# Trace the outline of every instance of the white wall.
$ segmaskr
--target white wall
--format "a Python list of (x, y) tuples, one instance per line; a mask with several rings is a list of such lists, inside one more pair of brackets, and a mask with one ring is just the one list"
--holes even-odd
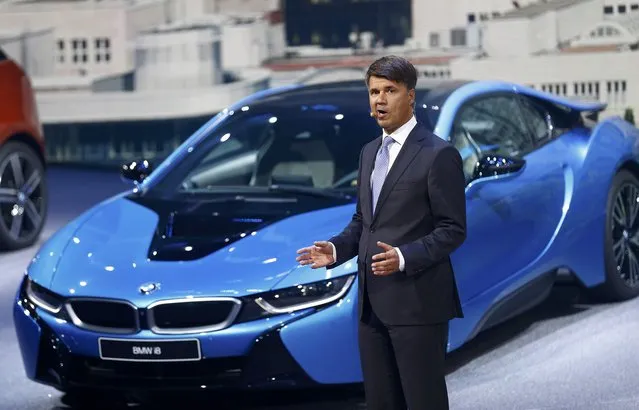
[(495, 20), (484, 26), (482, 40), (482, 48), (491, 56), (514, 57), (528, 55), (532, 52), (530, 37), (531, 30), (530, 28), (531, 22), (527, 19), (512, 18), (512, 19)]
[(158, 89), (207, 88), (222, 82), (222, 65), (220, 51), (220, 41), (219, 28), (215, 26), (192, 28), (169, 28), (140, 35), (137, 40), (135, 86), (136, 91), (141, 91)]
[(603, 0), (591, 0), (578, 3), (571, 7), (557, 10), (557, 21), (555, 26), (557, 31), (558, 39), (562, 42), (577, 38), (585, 30), (603, 20), (603, 15), (602, 13), (604, 2)]
[(195, 18), (207, 13), (207, 3), (211, 0), (167, 0), (167, 6), (169, 10), (169, 14), (171, 21), (182, 21)]
[(4, 35), (0, 33), (0, 45), (6, 54), (19, 64), (27, 73), (31, 77), (52, 75), (55, 71), (55, 56), (53, 47), (51, 46), (54, 42), (54, 37), (53, 30), (49, 29), (38, 30), (40, 31), (8, 34)]
[[(555, 11), (550, 11), (529, 20), (530, 22), (528, 26), (528, 35), (529, 43), (527, 48), (531, 54), (547, 50), (552, 50), (557, 49), (559, 43), (558, 32), (558, 27), (559, 23), (558, 18), (558, 13)], [(573, 19), (576, 18), (574, 12), (572, 15)]]
[(602, 0), (591, 0), (581, 2), (574, 5), (557, 10), (550, 10), (538, 15), (530, 17), (504, 18), (494, 20), (484, 23), (483, 42), (483, 49), (491, 56), (497, 57), (524, 56), (545, 51), (557, 50), (561, 45), (577, 38), (586, 30), (602, 20)]
[(234, 69), (259, 66), (266, 60), (273, 57), (279, 57), (283, 55), (286, 49), (285, 33), (283, 24), (277, 24), (271, 25), (269, 21), (264, 19), (256, 19), (254, 22), (237, 24), (224, 24), (222, 27), (222, 58), (224, 69)]
[(44, 124), (136, 120), (189, 117), (204, 115), (218, 112), (241, 99), (256, 92), (270, 87), (270, 71), (261, 69), (242, 71), (240, 81), (201, 89), (151, 90), (140, 92), (105, 92), (89, 94), (77, 93), (37, 93), (36, 98), (41, 119)]
[[(421, 48), (439, 48), (430, 46), (430, 32), (447, 31), (445, 35), (440, 34), (440, 40), (450, 36), (449, 29), (457, 27), (466, 27), (469, 23), (469, 15), (473, 16), (476, 23), (492, 19), (496, 15), (512, 9), (513, 5), (511, 0), (448, 0), (444, 1), (422, 0), (413, 0), (412, 23), (414, 40), (418, 42)], [(519, 0), (518, 3), (522, 6), (534, 2), (534, 0)]]
[[(209, 12), (216, 13), (252, 12), (266, 12), (279, 9), (279, 0), (206, 0), (209, 2), (208, 9)], [(190, 1), (192, 0), (185, 0)]]
[(279, 0), (166, 0), (172, 20), (186, 20), (199, 18), (203, 15), (212, 14), (247, 13), (255, 13), (259, 14), (279, 9)]

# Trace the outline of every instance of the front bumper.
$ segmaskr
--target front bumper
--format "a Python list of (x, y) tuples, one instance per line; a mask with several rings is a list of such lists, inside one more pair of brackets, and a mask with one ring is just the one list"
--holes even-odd
[[(219, 331), (197, 335), (202, 351), (202, 360), (187, 362), (135, 362), (102, 360), (99, 355), (98, 338), (115, 336), (80, 329), (31, 304), (19, 290), (14, 306), (14, 322), (27, 377), (34, 381), (52, 386), (62, 391), (84, 388), (133, 391), (146, 390), (224, 390), (305, 388), (325, 384), (358, 383), (361, 379), (353, 321), (356, 317), (355, 295), (357, 291), (354, 286), (342, 301), (321, 309), (244, 323)], [(127, 338), (134, 339), (159, 339), (158, 335), (145, 331)], [(339, 327), (330, 334), (325, 331)]]

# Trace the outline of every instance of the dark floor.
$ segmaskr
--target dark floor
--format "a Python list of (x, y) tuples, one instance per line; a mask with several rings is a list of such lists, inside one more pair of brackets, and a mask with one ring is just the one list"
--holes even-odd
[[(583, 296), (569, 290), (562, 290), (553, 293), (545, 303), (527, 314), (482, 334), (448, 359), (450, 370), (448, 379), (452, 409), (480, 410), (531, 409), (612, 409), (639, 409), (639, 300), (620, 304), (598, 305), (589, 304)], [(0, 409), (23, 410), (53, 410), (68, 408), (57, 391), (30, 382), (25, 378), (13, 328), (11, 306), (14, 291), (28, 261), (36, 251), (36, 247), (19, 252), (0, 254)], [(50, 219), (45, 231), (45, 238), (73, 217), (92, 205), (127, 187), (115, 173), (57, 168), (49, 170), (51, 198)], [(308, 392), (282, 397), (245, 397), (226, 400), (218, 397), (178, 397), (161, 405), (145, 406), (144, 409), (272, 409), (347, 410), (363, 408), (362, 399), (357, 393), (331, 390), (321, 395), (316, 392)]]

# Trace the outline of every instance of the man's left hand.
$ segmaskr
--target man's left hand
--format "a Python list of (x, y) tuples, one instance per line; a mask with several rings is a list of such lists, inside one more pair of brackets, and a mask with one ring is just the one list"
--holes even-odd
[(372, 265), (373, 275), (386, 276), (399, 271), (399, 257), (393, 246), (378, 241), (377, 244), (384, 252), (376, 254), (372, 257), (373, 262)]

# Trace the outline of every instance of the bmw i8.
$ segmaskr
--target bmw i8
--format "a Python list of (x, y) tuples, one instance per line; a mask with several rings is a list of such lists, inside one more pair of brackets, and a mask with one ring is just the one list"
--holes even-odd
[[(356, 203), (358, 156), (363, 145), (382, 134), (370, 114), (364, 81), (347, 82), (287, 87), (260, 92), (218, 113), (157, 167), (142, 159), (122, 167), (122, 175), (133, 182), (132, 189), (96, 205), (58, 231), (41, 248), (28, 267), (15, 297), (14, 318), (26, 374), (30, 379), (71, 393), (96, 389), (139, 390), (175, 388), (286, 388), (357, 383), (362, 379), (357, 343), (357, 284), (355, 260), (333, 269), (313, 269), (296, 263), (296, 249), (340, 232), (352, 217)], [(450, 323), (448, 351), (457, 350), (481, 331), (513, 317), (543, 300), (555, 283), (569, 281), (617, 301), (635, 297), (639, 292), (639, 199), (638, 130), (614, 116), (599, 118), (606, 104), (565, 99), (516, 84), (478, 81), (420, 82), (415, 110), (418, 121), (461, 151), (467, 183), (467, 240), (451, 255), (465, 316)]]

